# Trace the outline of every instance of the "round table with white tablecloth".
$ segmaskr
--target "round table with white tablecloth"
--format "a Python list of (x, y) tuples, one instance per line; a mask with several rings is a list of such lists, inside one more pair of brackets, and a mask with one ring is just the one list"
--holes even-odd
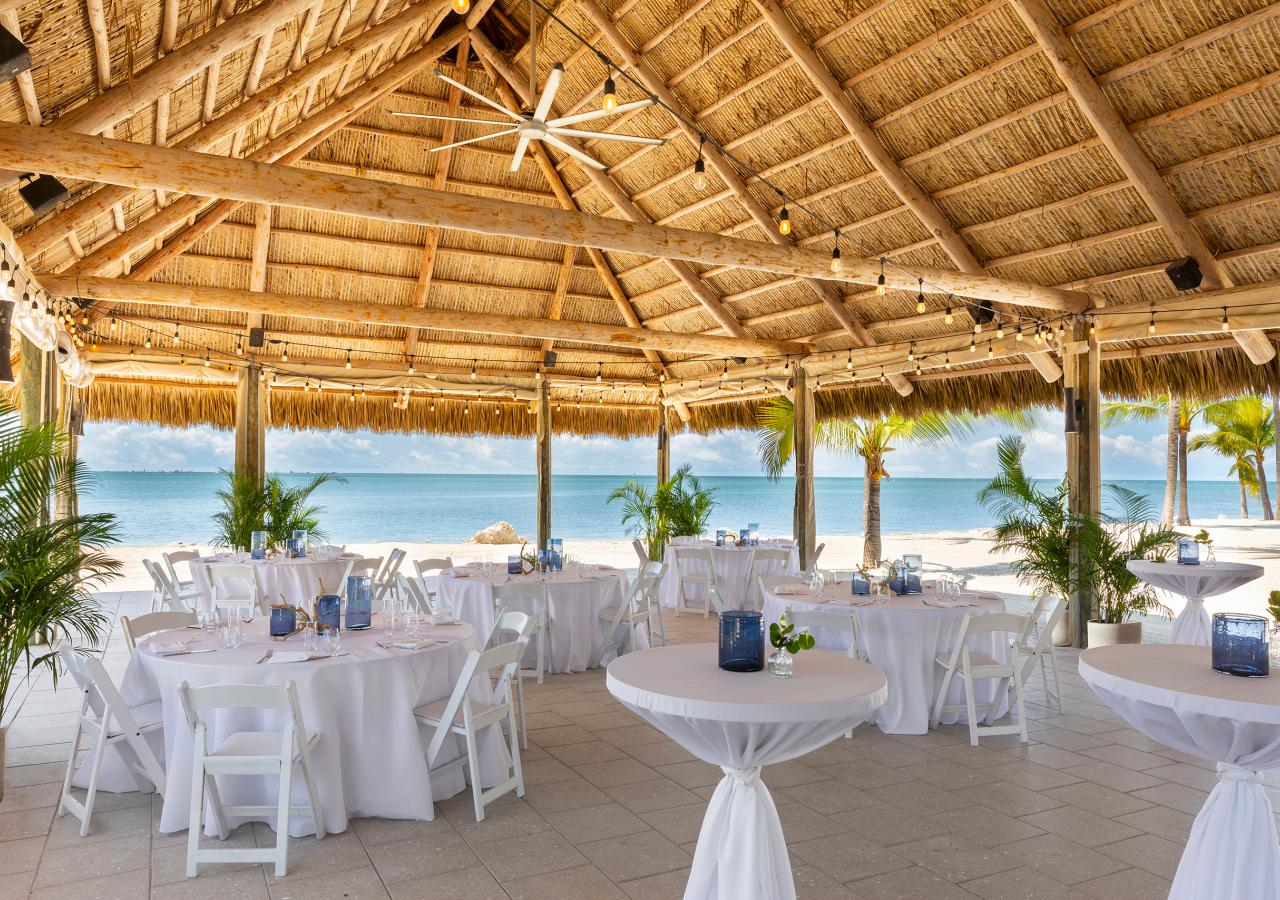
[(765, 898), (785, 900), (796, 897), (785, 839), (774, 803), (761, 778), (761, 767), (794, 759), (826, 744), (864, 720), (887, 697), (885, 675), (872, 666), (834, 652), (812, 651), (797, 655), (793, 678), (773, 678), (765, 672), (737, 673), (718, 669), (718, 649), (714, 644), (682, 644), (652, 649), (620, 657), (609, 665), (606, 684), (615, 697), (703, 761), (719, 766), (725, 774), (712, 796), (703, 820), (684, 900), (728, 900), (732, 898)]
[[(546, 575), (509, 575), (504, 573), (484, 577), (477, 566), (459, 566), (439, 574), (437, 600), (452, 609), (455, 615), (474, 626), (480, 634), (488, 634), (495, 621), (493, 589), (496, 585), (527, 583), (545, 583), (548, 595), (551, 671), (559, 673), (582, 672), (592, 667), (603, 648), (607, 625), (599, 616), (606, 607), (617, 607), (626, 601), (627, 577), (622, 570), (601, 566), (586, 566), (580, 576), (575, 569)], [(503, 604), (511, 608), (527, 612), (536, 612), (527, 602), (511, 601)]]
[[(757, 575), (795, 574), (799, 572), (798, 547), (790, 540), (762, 540), (758, 547), (740, 547), (730, 544), (717, 548), (714, 541), (703, 540), (669, 544), (666, 548), (666, 566), (659, 592), (662, 605), (667, 608), (675, 608), (680, 586), (674, 551), (680, 549), (710, 549), (713, 554), (718, 592), (727, 609), (752, 609), (756, 607), (756, 585), (747, 584), (755, 550), (784, 549), (791, 552), (785, 565), (776, 560), (762, 561), (755, 565)], [(686, 587), (687, 595), (692, 599), (702, 601), (704, 591), (700, 585), (691, 584)], [(705, 564), (694, 559), (684, 563), (688, 572), (705, 572)]]
[(361, 557), (353, 554), (344, 554), (330, 559), (308, 558), (289, 559), (280, 555), (261, 560), (247, 559), (242, 563), (234, 556), (206, 557), (192, 563), (193, 577), (202, 597), (208, 602), (211, 596), (210, 565), (248, 565), (254, 569), (259, 591), (270, 603), (279, 603), (282, 596), (290, 604), (310, 609), (314, 598), (322, 592), (339, 593), (343, 576), (349, 563)]
[(1187, 604), (1174, 621), (1168, 643), (1209, 646), (1211, 642), (1211, 621), (1203, 602), (1205, 598), (1225, 593), (1262, 576), (1265, 570), (1260, 566), (1246, 563), (1218, 561), (1193, 565), (1145, 560), (1129, 560), (1126, 565), (1130, 571), (1144, 582), (1187, 598)]
[[(155, 646), (185, 639), (189, 650), (206, 650), (220, 646), (213, 633), (185, 629), (162, 633), (142, 642), (132, 656), (120, 689), (128, 705), (159, 701), (163, 708), (163, 734), (166, 786), (158, 829), (165, 834), (188, 828), (191, 791), (192, 737), (177, 690), (184, 681), (194, 687), (218, 684), (296, 684), (305, 729), (321, 736), (311, 755), (326, 831), (342, 832), (352, 816), (429, 820), (434, 817), (433, 802), (456, 794), (465, 788), (461, 771), (431, 778), (424, 754), (431, 735), (414, 720), (413, 709), (450, 696), (470, 650), (477, 648), (476, 631), (466, 624), (423, 628), (422, 636), (439, 642), (418, 651), (379, 647), (385, 636), (380, 628), (342, 632), (342, 655), (303, 662), (284, 663), (260, 662), (266, 652), (301, 651), (301, 634), (279, 642), (270, 638), (265, 617), (246, 625), (246, 643), (239, 648), (169, 656), (156, 655)], [(276, 729), (283, 723), (276, 711), (220, 710), (205, 717), (212, 747), (234, 731)], [(275, 805), (276, 781), (262, 776), (220, 778), (219, 787), (224, 805)], [(492, 784), (502, 777), (507, 751), (491, 734), (481, 743), (482, 783)], [(297, 814), (290, 819), (290, 834), (299, 836), (315, 832), (311, 817)], [(305, 785), (294, 779), (294, 803), (305, 805)], [(217, 833), (211, 816), (206, 813), (206, 833)], [(247, 819), (228, 817), (232, 829)], [(274, 814), (261, 820), (275, 826)], [(461, 744), (445, 753), (461, 752)]]
[(1217, 763), (1218, 780), (1195, 819), (1168, 896), (1173, 900), (1275, 900), (1280, 897), (1280, 851), (1272, 806), (1261, 784), (1262, 771), (1280, 769), (1280, 682), (1275, 678), (1243, 678), (1219, 673), (1211, 667), (1211, 648), (1198, 646), (1141, 644), (1098, 647), (1084, 651), (1079, 658), (1079, 674), (1107, 704), (1142, 734), (1169, 747)]
[[(934, 658), (952, 650), (965, 616), (1006, 611), (1002, 600), (994, 595), (974, 594), (939, 597), (930, 584), (923, 594), (885, 597), (853, 596), (849, 581), (828, 584), (818, 597), (811, 596), (807, 584), (790, 588), (800, 593), (788, 595), (782, 585), (766, 592), (762, 606), (765, 624), (778, 621), (785, 609), (840, 611), (853, 606), (863, 649), (871, 663), (884, 671), (889, 683), (889, 697), (871, 719), (885, 734), (924, 734), (928, 732), (930, 715), (944, 673)], [(1007, 639), (999, 633), (972, 637), (971, 647), (1004, 662), (1008, 656)], [(848, 634), (820, 627), (813, 632), (819, 648), (848, 650)], [(1000, 684), (997, 679), (978, 679), (973, 687), (977, 704), (990, 704)], [(950, 687), (947, 703), (964, 704), (963, 683), (957, 678)], [(964, 712), (943, 714), (943, 724), (967, 721)], [(1007, 691), (996, 711), (997, 718), (1007, 713)]]

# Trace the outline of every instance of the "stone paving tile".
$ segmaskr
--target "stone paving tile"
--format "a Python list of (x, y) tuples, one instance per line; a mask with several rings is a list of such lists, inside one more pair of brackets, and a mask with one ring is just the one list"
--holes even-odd
[(851, 887), (867, 900), (971, 900), (975, 895), (920, 866), (913, 866), (850, 883)]
[(789, 849), (794, 856), (816, 867), (837, 881), (848, 882), (870, 877), (910, 866), (911, 861), (869, 840), (851, 841), (846, 836), (838, 835), (789, 845)]
[(1068, 885), (1081, 881), (1124, 870), (1126, 866), (1123, 862), (1058, 835), (1043, 834), (1038, 837), (1012, 842), (1000, 848), (1003, 853), (1020, 864), (1037, 870), (1057, 882)]
[(959, 834), (949, 834), (892, 846), (894, 852), (930, 870), (949, 881), (960, 883), (1015, 868), (1016, 864), (1002, 853), (985, 847)]
[(875, 841), (885, 846), (890, 846), (926, 837), (948, 834), (951, 829), (944, 825), (934, 823), (887, 804), (879, 804), (831, 815), (831, 820), (861, 836)]
[(1164, 806), (1153, 806), (1144, 810), (1116, 817), (1116, 820), (1150, 834), (1159, 836), (1176, 843), (1184, 845), (1187, 840), (1192, 826), (1193, 816), (1184, 812)]
[(1043, 873), (1025, 868), (1021, 868), (998, 873), (969, 881), (964, 884), (965, 889), (987, 900), (1071, 900), (1072, 894), (1070, 888), (1046, 878)]
[(1117, 818), (1152, 806), (1149, 802), (1125, 793), (1112, 790), (1095, 783), (1086, 781), (1046, 790), (1045, 795), (1106, 817)]
[(1167, 900), (1170, 888), (1170, 881), (1137, 868), (1129, 868), (1119, 872), (1076, 884), (1075, 889), (1087, 896), (1101, 900), (1115, 900), (1119, 898), (1126, 900)]
[(1182, 854), (1182, 845), (1174, 843), (1152, 834), (1139, 834), (1128, 839), (1099, 847), (1100, 851), (1160, 877), (1172, 879)]

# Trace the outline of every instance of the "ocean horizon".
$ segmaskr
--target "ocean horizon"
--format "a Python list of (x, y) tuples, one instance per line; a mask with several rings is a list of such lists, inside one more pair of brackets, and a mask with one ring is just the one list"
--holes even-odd
[[(535, 475), (473, 475), (345, 473), (346, 483), (327, 483), (313, 494), (314, 502), (322, 507), (321, 526), (335, 543), (386, 541), (457, 543), (498, 521), (510, 521), (522, 535), (532, 535), (535, 530), (536, 479)], [(165, 545), (176, 541), (208, 543), (215, 531), (211, 518), (220, 508), (215, 493), (225, 482), (219, 473), (195, 471), (98, 471), (93, 491), (81, 497), (81, 512), (112, 512), (118, 517), (121, 543), (127, 546)], [(993, 520), (975, 498), (986, 478), (903, 478), (882, 481), (882, 530), (884, 534), (965, 531), (988, 528)], [(552, 484), (553, 530), (557, 536), (579, 540), (618, 540), (629, 536), (620, 521), (621, 503), (607, 503), (609, 492), (631, 478), (653, 488), (654, 476), (604, 475), (555, 475)], [(716, 489), (717, 506), (710, 527), (736, 529), (757, 521), (763, 534), (791, 534), (794, 479), (787, 477), (772, 481), (761, 476), (701, 476), (705, 485)], [(822, 535), (861, 535), (862, 477), (819, 477), (815, 479), (817, 530)], [(1235, 481), (1190, 481), (1189, 507), (1194, 518), (1239, 517), (1239, 492)], [(1148, 496), (1158, 512), (1164, 493), (1164, 480), (1118, 480), (1113, 482)], [(304, 482), (314, 473), (281, 473), (289, 483)], [(1260, 516), (1256, 498), (1251, 498), (1251, 515)]]

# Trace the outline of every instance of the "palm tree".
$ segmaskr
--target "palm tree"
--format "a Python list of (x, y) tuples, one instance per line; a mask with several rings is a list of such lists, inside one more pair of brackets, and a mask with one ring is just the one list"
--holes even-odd
[[(957, 438), (972, 433), (979, 417), (966, 414), (927, 413), (913, 418), (891, 415), (870, 419), (834, 419), (817, 422), (815, 429), (815, 441), (820, 445), (859, 456), (864, 460), (863, 516), (864, 548), (863, 565), (877, 566), (881, 558), (881, 480), (889, 476), (884, 463), (885, 454), (894, 451), (893, 442), (900, 440), (926, 446), (943, 447)], [(776, 398), (763, 406), (757, 413), (759, 455), (767, 476), (776, 479), (782, 474), (794, 451), (794, 411), (792, 403), (784, 398)], [(1007, 413), (1001, 414), (1024, 427), (1035, 420), (1031, 413)]]
[(1209, 406), (1205, 412), (1205, 420), (1215, 430), (1205, 437), (1212, 440), (1216, 450), (1218, 446), (1231, 450), (1232, 459), (1241, 454), (1251, 462), (1255, 477), (1264, 521), (1274, 518), (1268, 490), (1265, 468), (1265, 454), (1276, 441), (1276, 423), (1271, 410), (1259, 396), (1251, 395), (1217, 402)]
[(1131, 422), (1150, 422), (1166, 419), (1168, 423), (1168, 439), (1166, 463), (1166, 484), (1161, 523), (1186, 525), (1190, 524), (1187, 491), (1188, 438), (1194, 421), (1208, 408), (1204, 402), (1165, 395), (1154, 396), (1138, 401), (1110, 401), (1103, 404), (1101, 412), (1101, 423), (1104, 429)]
[(1236, 476), (1239, 483), (1241, 518), (1248, 519), (1248, 492), (1257, 493), (1258, 485), (1256, 472), (1247, 449), (1241, 447), (1230, 433), (1219, 431), (1192, 436), (1188, 443), (1188, 449), (1192, 452), (1204, 449), (1210, 450), (1233, 461), (1228, 473)]

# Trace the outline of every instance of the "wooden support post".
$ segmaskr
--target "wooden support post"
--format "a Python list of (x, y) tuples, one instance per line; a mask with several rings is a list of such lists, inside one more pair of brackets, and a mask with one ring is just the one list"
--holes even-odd
[[(78, 389), (59, 379), (57, 420), (58, 426), (64, 437), (63, 454), (69, 462), (74, 462), (78, 455), (78, 434), (72, 420), (80, 400)], [(65, 520), (78, 515), (78, 495), (74, 479), (65, 479), (61, 485), (55, 499), (54, 516), (56, 520)]]
[(552, 473), (551, 442), (552, 432), (550, 390), (546, 378), (540, 382), (537, 401), (536, 421), (537, 499), (537, 548), (544, 548), (551, 536), (552, 518)]
[[(1101, 508), (1100, 471), (1100, 349), (1095, 339), (1089, 337), (1087, 324), (1078, 320), (1072, 327), (1073, 343), (1087, 349), (1086, 353), (1064, 352), (1064, 404), (1074, 404), (1074, 414), (1066, 417), (1075, 421), (1076, 431), (1066, 434), (1068, 494), (1069, 511), (1075, 516), (1097, 519)], [(1073, 590), (1069, 600), (1069, 623), (1073, 646), (1087, 648), (1087, 623), (1091, 616), (1094, 603), (1093, 584), (1082, 576), (1081, 548), (1077, 539), (1070, 550)]]
[(242, 368), (238, 377), (235, 432), (235, 471), (237, 475), (248, 475), (259, 488), (263, 484), (265, 468), (265, 428), (264, 389), (261, 364), (254, 362)]
[(793, 395), (794, 415), (795, 498), (794, 509), (794, 535), (798, 546), (800, 568), (805, 571), (812, 565), (816, 546), (816, 527), (813, 474), (815, 410), (813, 387), (804, 368), (801, 364), (795, 368)]
[(657, 434), (657, 464), (656, 475), (658, 486), (670, 479), (670, 439), (667, 426), (667, 410), (663, 406), (660, 416), (660, 422)]

